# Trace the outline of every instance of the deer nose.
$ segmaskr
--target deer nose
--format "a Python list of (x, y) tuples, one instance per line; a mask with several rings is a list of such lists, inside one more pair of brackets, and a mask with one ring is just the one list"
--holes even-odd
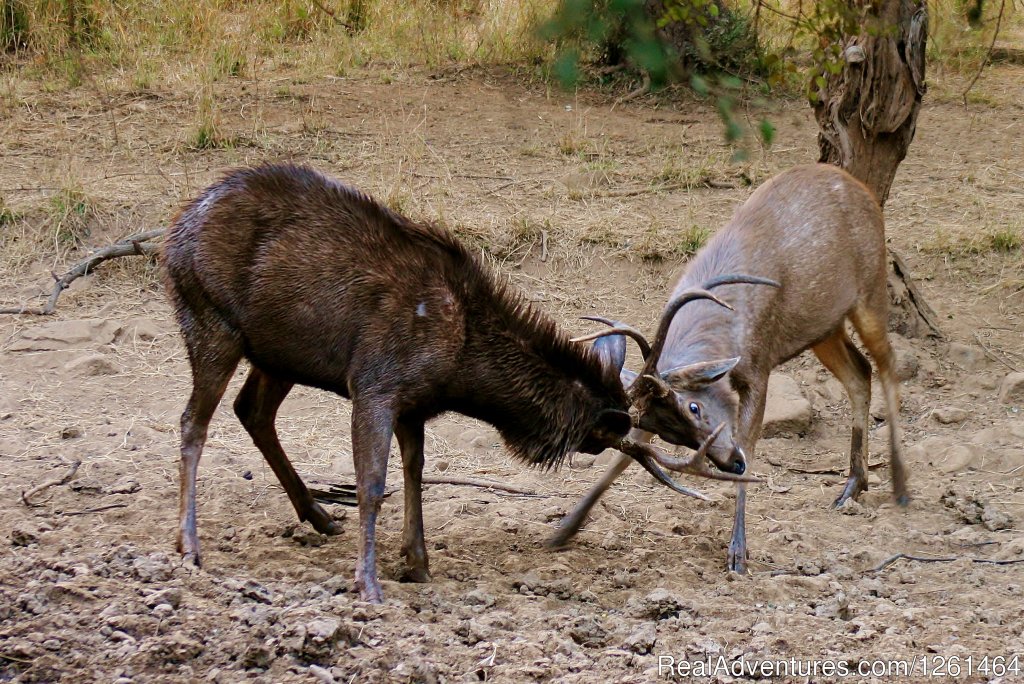
[(746, 467), (743, 460), (736, 460), (732, 465), (732, 471), (734, 474), (741, 475), (745, 472)]

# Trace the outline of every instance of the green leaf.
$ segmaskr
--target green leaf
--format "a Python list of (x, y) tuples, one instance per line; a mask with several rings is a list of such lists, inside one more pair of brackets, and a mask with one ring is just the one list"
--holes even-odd
[(693, 90), (702, 95), (707, 95), (709, 91), (707, 82), (703, 77), (698, 74), (694, 73), (691, 78), (691, 86)]
[(771, 146), (775, 136), (776, 130), (773, 124), (769, 120), (765, 119), (760, 122), (759, 129), (760, 135), (766, 146)]
[(578, 82), (580, 77), (579, 66), (579, 54), (575, 49), (570, 49), (558, 55), (553, 66), (553, 73), (562, 86), (568, 88), (575, 86)]

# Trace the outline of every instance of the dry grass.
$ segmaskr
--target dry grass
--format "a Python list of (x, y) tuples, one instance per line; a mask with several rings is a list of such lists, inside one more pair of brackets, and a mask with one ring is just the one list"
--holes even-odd
[[(93, 0), (82, 29), (94, 32), (72, 42), (50, 12), (57, 4), (33, 3), (30, 45), (0, 61), (0, 126), (7, 169), (0, 172), (2, 247), (0, 265), (18, 271), (45, 266), (56, 269), (94, 244), (166, 223), (177, 205), (213, 179), (221, 168), (270, 160), (305, 160), (362, 187), (396, 210), (445, 225), (499, 263), (514, 269), (546, 247), (552, 259), (577, 263), (593, 244), (626, 258), (655, 261), (686, 259), (718, 228), (721, 209), (741, 201), (753, 186), (787, 165), (813, 158), (813, 137), (802, 105), (778, 105), (766, 115), (781, 123), (776, 147), (743, 164), (732, 164), (718, 125), (701, 104), (676, 94), (657, 103), (667, 118), (634, 135), (639, 119), (620, 107), (594, 111), (593, 94), (568, 95), (549, 89), (544, 110), (515, 116), (524, 132), (467, 134), (459, 119), (478, 112), (476, 127), (503, 120), (505, 106), (491, 101), (509, 87), (507, 75), (470, 90), (484, 89), (467, 107), (424, 97), (422, 76), (407, 68), (449, 66), (439, 83), (458, 79), (461, 66), (513, 62), (527, 65), (546, 57), (548, 48), (535, 42), (530, 26), (543, 10), (535, 0), (443, 4), (325, 3), (340, 21), (359, 26), (353, 32), (307, 2), (248, 3), (208, 0), (187, 4), (155, 0), (143, 7)], [(953, 237), (947, 251), (1019, 250), (1019, 234), (996, 235), (975, 245)], [(964, 211), (964, 221), (985, 220), (988, 204)], [(131, 268), (110, 268), (111, 277), (128, 278)], [(976, 98), (993, 92), (980, 83)]]
[[(290, 68), (309, 78), (343, 74), (369, 64), (399, 69), (411, 66), (437, 67), (530, 62), (544, 57), (550, 49), (538, 40), (533, 29), (551, 8), (537, 0), (458, 0), (439, 4), (426, 0), (398, 3), (383, 0), (250, 2), (246, 3), (212, 0), (182, 3), (171, 0), (155, 0), (145, 3), (117, 3), (107, 0), (55, 4), (46, 0), (18, 0), (24, 11), (23, 41), (15, 43), (14, 60), (23, 60), (26, 51), (37, 78), (61, 80), (72, 86), (81, 85), (84, 69), (107, 75), (121, 84), (145, 91), (157, 83), (180, 81), (191, 83), (255, 75), (263, 71)], [(77, 8), (75, 18), (68, 17), (69, 6)]]

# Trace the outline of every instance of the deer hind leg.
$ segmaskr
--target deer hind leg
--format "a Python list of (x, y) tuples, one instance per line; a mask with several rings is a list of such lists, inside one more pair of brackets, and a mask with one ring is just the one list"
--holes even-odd
[(888, 303), (886, 290), (883, 286), (869, 302), (857, 307), (851, 315), (852, 322), (859, 336), (876, 364), (885, 398), (887, 422), (890, 429), (890, 467), (893, 486), (894, 497), (898, 505), (903, 506), (909, 505), (908, 476), (901, 449), (902, 442), (899, 421), (899, 395), (898, 382), (893, 369), (893, 353), (887, 334), (887, 311)]
[(275, 426), (277, 411), (293, 386), (292, 382), (276, 378), (253, 366), (234, 404), (234, 412), (271, 468), (286, 492), (301, 521), (309, 521), (318, 532), (331, 535), (340, 534), (341, 528), (321, 506), (315, 501), (305, 485), (292, 466), (279, 441)]
[(352, 423), (353, 454), (357, 486), (360, 527), (359, 550), (355, 576), (355, 582), (362, 600), (373, 603), (383, 603), (383, 593), (377, 577), (375, 534), (376, 519), (383, 501), (389, 452), (393, 431), (393, 416), (390, 409), (370, 398), (361, 398), (357, 396), (353, 404)]
[(404, 519), (402, 551), (406, 564), (402, 579), (406, 581), (424, 583), (430, 581), (428, 557), (424, 537), (422, 509), (422, 474), (424, 463), (424, 423), (417, 421), (399, 421), (396, 426), (395, 433), (399, 443), (404, 468)]
[(193, 390), (181, 418), (181, 458), (179, 468), (179, 524), (177, 536), (177, 548), (187, 562), (200, 565), (200, 550), (196, 525), (196, 486), (198, 466), (207, 436), (209, 424), (231, 377), (242, 355), (241, 347), (236, 335), (223, 321), (210, 315), (198, 315), (179, 304), (179, 318), (192, 369)]
[[(574, 508), (562, 519), (556, 531), (545, 543), (549, 548), (558, 549), (566, 547), (581, 529), (593, 507), (615, 481), (628, 467), (634, 460), (625, 454), (620, 454), (617, 461), (607, 470), (600, 481), (593, 486)], [(654, 434), (638, 430), (633, 430), (630, 437), (638, 442), (649, 443)]]
[(854, 499), (868, 489), (867, 474), (868, 448), (867, 443), (867, 432), (871, 391), (871, 364), (856, 348), (846, 333), (844, 323), (832, 335), (813, 347), (814, 353), (822, 363), (844, 386), (850, 402), (852, 426), (850, 453), (850, 475), (842, 493), (833, 503), (833, 507), (838, 507), (850, 499)]
[[(764, 382), (739, 388), (740, 394), (737, 426), (734, 432), (736, 442), (743, 451), (748, 464), (753, 457), (755, 448), (760, 435), (765, 407), (767, 388), (767, 375)], [(734, 522), (728, 550), (727, 563), (728, 570), (740, 574), (747, 574), (748, 551), (745, 532), (745, 512), (747, 488), (745, 483), (738, 483)]]

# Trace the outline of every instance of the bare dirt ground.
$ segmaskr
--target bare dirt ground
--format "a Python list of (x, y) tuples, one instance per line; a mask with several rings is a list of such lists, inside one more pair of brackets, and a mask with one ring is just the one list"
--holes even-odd
[[(740, 578), (724, 572), (733, 505), (732, 488), (697, 481), (714, 502), (679, 498), (632, 470), (609, 493), (572, 549), (554, 554), (541, 545), (556, 522), (604, 471), (585, 457), (557, 473), (530, 472), (509, 459), (491, 429), (455, 415), (438, 420), (429, 428), (427, 473), (493, 478), (537, 492), (528, 498), (462, 486), (430, 485), (424, 507), (434, 581), (424, 585), (398, 583), (401, 495), (387, 501), (378, 525), (385, 606), (362, 605), (350, 591), (356, 550), (354, 510), (334, 509), (347, 527), (341, 537), (323, 537), (296, 522), (291, 506), (225, 402), (217, 413), (200, 471), (199, 529), (206, 556), (202, 571), (182, 567), (175, 555), (178, 419), (189, 390), (188, 365), (153, 265), (138, 259), (108, 265), (64, 294), (55, 318), (0, 317), (0, 680), (21, 681), (650, 681), (660, 678), (659, 659), (832, 659), (850, 664), (877, 659), (975, 657), (1024, 656), (1024, 566), (975, 562), (1024, 559), (1024, 427), (1017, 398), (1001, 403), (1000, 387), (1011, 368), (1024, 369), (1022, 255), (1019, 244), (1000, 252), (986, 235), (1024, 229), (1024, 69), (1002, 64), (986, 74), (967, 107), (949, 89), (933, 88), (887, 207), (888, 229), (942, 320), (948, 340), (895, 339), (906, 373), (902, 412), (914, 500), (905, 512), (891, 505), (882, 423), (871, 434), (873, 489), (843, 513), (828, 508), (846, 477), (849, 411), (840, 386), (808, 355), (784, 367), (813, 407), (809, 428), (762, 441), (752, 467), (770, 482), (752, 489), (748, 518), (752, 576)], [(714, 111), (690, 100), (615, 102), (523, 86), (503, 75), (467, 72), (306, 81), (290, 75), (217, 84), (221, 131), (233, 144), (201, 151), (189, 148), (192, 95), (171, 84), (112, 96), (107, 111), (88, 87), (54, 93), (12, 80), (0, 132), (0, 195), (23, 217), (5, 230), (1, 297), (7, 305), (35, 299), (65, 261), (47, 257), (72, 228), (84, 242), (69, 258), (123, 235), (166, 224), (177, 205), (233, 165), (286, 159), (309, 162), (418, 217), (440, 220), (479, 245), (501, 270), (571, 330), (588, 330), (578, 315), (600, 312), (650, 329), (680, 267), (690, 236), (722, 225), (756, 182), (816, 155), (813, 120), (803, 103), (774, 103), (767, 111), (780, 130), (775, 146), (743, 166), (730, 166)], [(319, 481), (350, 481), (349, 406), (336, 397), (302, 389), (289, 396), (278, 420), (283, 442), (300, 471)], [(63, 474), (80, 459), (76, 478), (21, 501), (21, 492)], [(898, 561), (878, 572), (872, 569), (897, 553), (959, 558), (951, 563)], [(67, 213), (51, 197), (70, 185), (82, 191), (82, 206)], [(1014, 682), (990, 664), (989, 672), (958, 679)], [(790, 676), (777, 681), (834, 681), (834, 676)], [(893, 681), (882, 675), (842, 681)]]

